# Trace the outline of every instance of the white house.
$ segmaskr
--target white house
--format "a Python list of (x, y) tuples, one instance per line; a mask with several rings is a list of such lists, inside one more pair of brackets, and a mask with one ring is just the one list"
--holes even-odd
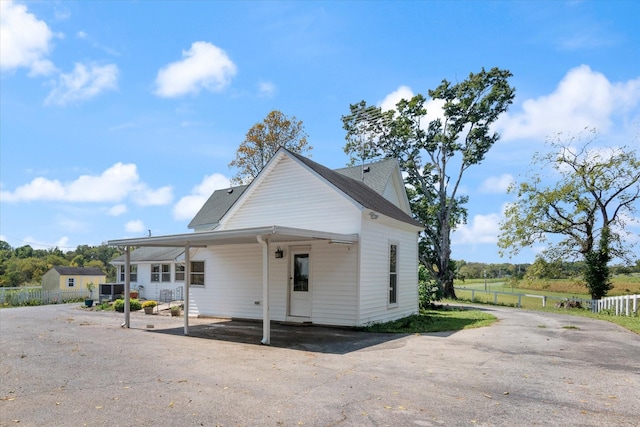
[[(177, 248), (164, 267), (155, 258), (156, 273), (176, 282), (176, 274), (190, 285), (184, 287), (185, 311), (185, 334), (188, 334), (188, 317), (197, 315), (263, 319), (263, 344), (270, 340), (270, 320), (352, 326), (397, 319), (418, 312), (418, 260), (417, 237), (423, 226), (412, 218), (399, 167), (394, 159), (358, 167), (334, 171), (281, 147), (250, 185), (215, 192), (189, 225), (193, 233), (130, 239), (110, 240), (108, 245), (127, 246), (122, 272), (131, 271), (133, 255), (127, 249), (132, 246), (145, 247)], [(140, 283), (141, 267), (137, 267), (137, 279)]]

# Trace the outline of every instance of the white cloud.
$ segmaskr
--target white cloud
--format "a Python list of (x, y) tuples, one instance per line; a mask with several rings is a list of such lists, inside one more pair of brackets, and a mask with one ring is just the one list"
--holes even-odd
[(162, 187), (156, 190), (149, 189), (145, 184), (138, 186), (132, 195), (136, 204), (143, 206), (152, 206), (165, 205), (171, 202), (173, 198), (172, 187), (168, 186)]
[(569, 71), (551, 94), (524, 101), (522, 105), (522, 112), (504, 114), (496, 124), (505, 140), (524, 138), (544, 138), (560, 132), (576, 132), (587, 127), (594, 128), (605, 132), (612, 126), (614, 113), (624, 113), (640, 104), (640, 77), (626, 82), (611, 83), (602, 73), (593, 71), (586, 65), (582, 65)]
[(388, 111), (396, 108), (398, 102), (403, 99), (410, 100), (414, 95), (413, 91), (407, 86), (400, 86), (400, 87), (386, 96), (383, 100), (378, 103), (379, 107), (384, 111)]
[(130, 221), (125, 224), (125, 231), (129, 233), (139, 233), (143, 232), (146, 228), (142, 220), (134, 220)]
[(271, 97), (275, 95), (276, 91), (276, 85), (271, 82), (260, 82), (259, 85), (259, 96), (264, 97)]
[(513, 175), (509, 174), (501, 174), (503, 175), (489, 177), (480, 185), (479, 191), (483, 193), (505, 193), (510, 184), (515, 181)]
[(127, 212), (128, 210), (126, 205), (124, 204), (117, 204), (109, 209), (106, 213), (110, 216), (119, 216)]
[(51, 41), (54, 35), (47, 24), (28, 11), (26, 5), (16, 4), (10, 0), (1, 0), (0, 5), (0, 70), (14, 70), (21, 67), (28, 68), (31, 75), (46, 75), (56, 70), (54, 64), (46, 58), (51, 48)]
[(192, 219), (198, 211), (204, 204), (209, 197), (215, 190), (230, 187), (230, 179), (221, 174), (216, 173), (212, 175), (204, 177), (201, 183), (193, 188), (190, 195), (182, 197), (175, 205), (173, 211), (173, 215), (175, 219), (179, 220)]
[(135, 164), (129, 164), (117, 163), (109, 168), (99, 175), (82, 175), (72, 182), (63, 183), (58, 180), (53, 180), (42, 177), (37, 177), (27, 184), (20, 186), (13, 191), (0, 191), (0, 199), (5, 202), (44, 201), (89, 202), (119, 202), (128, 197), (140, 205), (148, 205), (169, 204), (172, 198), (170, 187), (165, 187), (155, 190), (149, 188), (145, 183), (141, 182)]
[[(384, 111), (395, 109), (398, 102), (403, 99), (408, 101), (415, 96), (412, 90), (407, 86), (400, 86), (400, 87), (386, 96), (383, 100), (378, 103), (378, 106)], [(444, 121), (444, 115), (442, 107), (444, 106), (444, 100), (435, 100), (427, 98), (424, 107), (426, 108), (427, 112), (426, 116), (421, 120), (421, 127), (427, 128), (430, 122), (439, 118)]]
[(457, 244), (476, 244), (497, 243), (501, 218), (503, 217), (499, 214), (493, 213), (486, 215), (475, 215), (470, 224), (464, 224), (459, 226), (452, 235), (452, 243)]
[(43, 242), (36, 239), (31, 236), (26, 236), (20, 240), (22, 242), (17, 246), (30, 245), (34, 249), (50, 249), (56, 247), (60, 249), (75, 249), (70, 246), (70, 241), (68, 237), (64, 236), (59, 239), (55, 242), (53, 244), (49, 242)]
[(159, 70), (156, 80), (157, 88), (155, 92), (156, 96), (171, 98), (189, 94), (197, 94), (203, 89), (211, 91), (220, 91), (230, 84), (231, 79), (236, 73), (236, 66), (227, 55), (225, 51), (210, 43), (199, 41), (193, 43), (190, 50), (182, 52), (183, 59), (169, 64)]
[(93, 63), (88, 66), (80, 63), (76, 63), (73, 71), (68, 74), (60, 74), (58, 82), (54, 84), (54, 87), (45, 100), (46, 105), (52, 104), (65, 105), (71, 102), (80, 101), (95, 97), (105, 91), (117, 89), (117, 82), (119, 70), (115, 64), (109, 64), (102, 66)]

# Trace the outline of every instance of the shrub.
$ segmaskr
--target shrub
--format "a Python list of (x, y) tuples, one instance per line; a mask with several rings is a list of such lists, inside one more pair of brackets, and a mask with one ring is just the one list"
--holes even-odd
[[(142, 309), (142, 304), (136, 299), (130, 299), (130, 302), (129, 307), (130, 311), (136, 311)], [(116, 299), (113, 304), (114, 310), (120, 312), (124, 312), (124, 300), (122, 299)]]
[(148, 300), (142, 303), (142, 308), (149, 307), (155, 307), (157, 306), (157, 302), (153, 300)]

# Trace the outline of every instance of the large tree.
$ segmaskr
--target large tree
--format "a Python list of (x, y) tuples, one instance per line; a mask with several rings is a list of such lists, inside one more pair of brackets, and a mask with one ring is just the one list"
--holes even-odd
[[(510, 192), (518, 197), (516, 201), (507, 207), (498, 244), (505, 253), (517, 254), (521, 248), (538, 243), (549, 244), (543, 256), (556, 261), (565, 258), (581, 258), (585, 261), (584, 279), (593, 299), (603, 298), (610, 288), (608, 262), (616, 257), (629, 261), (634, 239), (625, 238), (630, 232), (625, 229), (626, 222), (634, 217), (640, 197), (640, 162), (635, 151), (627, 147), (593, 147), (597, 136), (596, 130), (589, 130), (565, 141), (559, 137), (548, 142), (550, 149), (533, 157), (533, 171), (529, 172), (520, 183), (511, 185)], [(558, 236), (559, 242), (549, 242), (550, 235)]]
[(396, 110), (383, 111), (380, 107), (367, 105), (364, 101), (350, 106), (350, 114), (342, 117), (347, 143), (344, 149), (346, 153), (351, 155), (352, 162), (384, 156), (398, 159), (403, 172), (413, 213), (426, 227), (420, 238), (420, 261), (435, 279), (442, 290), (444, 297), (455, 298), (453, 283), (455, 267), (451, 257), (451, 231), (467, 220), (464, 205), (467, 201), (467, 196), (458, 193), (463, 175), (467, 169), (482, 162), (489, 150), (500, 136), (489, 128), (512, 102), (515, 91), (507, 82), (512, 75), (509, 71), (494, 68), (489, 71), (482, 70), (478, 73), (471, 73), (466, 80), (454, 84), (444, 79), (436, 89), (428, 91), (429, 98), (442, 106), (441, 116), (427, 123), (426, 97), (419, 94), (408, 100), (403, 99), (396, 106)]
[(303, 122), (298, 120), (295, 116), (288, 117), (278, 110), (272, 110), (263, 121), (252, 126), (247, 133), (245, 139), (239, 146), (234, 160), (228, 166), (238, 171), (231, 181), (236, 184), (248, 183), (255, 178), (279, 147), (284, 147), (294, 152), (301, 153), (306, 152), (312, 149), (307, 140), (307, 135), (303, 126)]

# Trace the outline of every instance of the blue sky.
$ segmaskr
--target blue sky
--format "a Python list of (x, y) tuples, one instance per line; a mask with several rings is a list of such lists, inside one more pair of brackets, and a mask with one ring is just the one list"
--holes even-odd
[[(303, 121), (317, 162), (336, 169), (347, 163), (341, 117), (349, 112), (349, 104), (362, 100), (386, 107), (400, 99), (435, 88), (444, 79), (460, 81), (483, 68), (509, 68), (516, 91), (515, 103), (495, 127), (503, 135), (480, 166), (468, 171), (463, 182), (464, 193), (469, 195), (469, 222), (453, 233), (453, 259), (486, 262), (532, 262), (539, 247), (523, 251), (516, 259), (499, 258), (496, 242), (504, 205), (512, 200), (505, 187), (527, 170), (533, 153), (543, 149), (546, 138), (594, 126), (599, 132), (598, 144), (612, 146), (640, 144), (640, 1), (456, 1), (394, 2), (50, 1), (0, 1), (1, 32), (0, 39), (0, 238), (14, 247), (29, 244), (37, 248), (59, 247), (67, 251), (81, 244), (97, 245), (110, 239), (189, 232), (187, 223), (214, 189), (226, 187), (233, 172), (227, 167), (249, 128), (275, 109)], [(634, 240), (640, 233), (638, 218), (628, 222)]]

